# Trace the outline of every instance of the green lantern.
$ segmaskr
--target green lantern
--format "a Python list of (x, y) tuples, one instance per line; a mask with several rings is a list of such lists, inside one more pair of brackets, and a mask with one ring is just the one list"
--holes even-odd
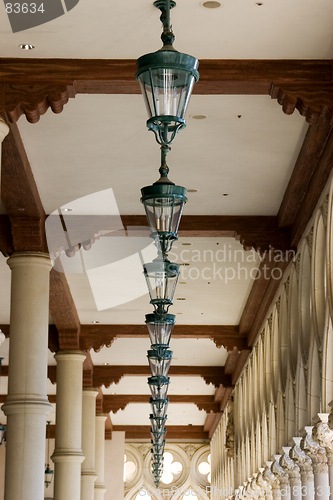
[(171, 363), (173, 352), (163, 347), (156, 348), (158, 349), (149, 350), (147, 355), (152, 376), (163, 376), (167, 377)]
[(170, 382), (170, 381), (169, 377), (163, 376), (154, 376), (148, 378), (148, 383), (151, 391), (152, 397), (153, 399), (160, 400), (165, 400), (167, 395), (168, 386)]
[(167, 308), (173, 303), (173, 298), (179, 275), (179, 265), (158, 259), (150, 263), (144, 264), (144, 273), (146, 280), (150, 297), (150, 302), (159, 313), (164, 313)]
[(142, 197), (141, 201), (144, 205), (148, 221), (151, 231), (151, 237), (154, 238), (158, 249), (165, 257), (170, 250), (174, 241), (178, 239), (178, 229), (184, 205), (187, 201), (186, 193), (187, 189), (181, 186), (177, 186), (168, 179), (167, 175), (169, 170), (164, 160), (162, 160), (162, 165), (159, 170), (161, 174), (161, 178), (152, 185), (141, 188)]
[(154, 132), (157, 142), (162, 145), (170, 145), (174, 139), (178, 131), (186, 126), (185, 115), (194, 84), (199, 79), (198, 66), (198, 61), (195, 57), (178, 52), (173, 48), (174, 36), (170, 23), (170, 9), (176, 5), (174, 1), (168, 0), (157, 0), (153, 4), (162, 11), (161, 19), (163, 26), (163, 32), (161, 38), (164, 46), (158, 51), (144, 55), (137, 60), (137, 69), (136, 78), (140, 84), (148, 114), (147, 128)]
[(151, 426), (151, 428), (153, 432), (162, 432), (165, 427), (166, 417), (155, 417), (152, 413), (150, 416)]
[(146, 323), (150, 339), (151, 345), (153, 349), (160, 347), (168, 347), (169, 345), (173, 329), (175, 322), (175, 315), (169, 314), (158, 314), (156, 311), (152, 314), (148, 314), (145, 316), (146, 320)]
[(161, 418), (166, 417), (169, 402), (169, 398), (163, 399), (156, 399), (150, 398), (150, 403), (151, 405), (154, 418)]

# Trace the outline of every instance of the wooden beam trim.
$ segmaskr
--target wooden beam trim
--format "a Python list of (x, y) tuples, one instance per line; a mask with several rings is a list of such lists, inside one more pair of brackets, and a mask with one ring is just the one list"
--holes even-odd
[[(208, 432), (204, 431), (203, 426), (183, 426), (171, 425), (167, 427), (167, 432), (166, 437), (168, 440), (173, 439), (192, 439), (207, 440), (209, 439)], [(113, 425), (113, 432), (125, 432), (125, 437), (127, 440), (136, 439), (140, 439), (151, 440), (150, 426), (141, 425)]]
[[(135, 80), (136, 66), (136, 60), (130, 59), (85, 59), (81, 60), (75, 59), (48, 59), (0, 58), (0, 83), (29, 84), (33, 83), (70, 84), (74, 81), (97, 82), (132, 82), (139, 86)], [(202, 59), (200, 63), (200, 80), (202, 84), (209, 82), (227, 82), (268, 83), (273, 81), (278, 84), (295, 83), (327, 83), (332, 81), (332, 60), (246, 60), (238, 59), (230, 60)]]

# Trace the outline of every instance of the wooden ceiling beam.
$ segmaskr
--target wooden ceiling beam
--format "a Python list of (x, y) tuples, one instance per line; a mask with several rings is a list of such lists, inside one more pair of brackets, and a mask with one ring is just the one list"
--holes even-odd
[[(209, 440), (208, 432), (204, 430), (204, 426), (187, 425), (171, 425), (166, 427), (167, 431), (166, 438), (168, 441), (172, 439), (175, 440), (191, 439), (196, 440)], [(113, 432), (125, 432), (125, 439), (130, 440), (136, 439), (149, 440), (151, 439), (150, 426), (138, 425), (113, 425)]]
[[(105, 93), (112, 90), (112, 93), (128, 93), (132, 89), (139, 94), (139, 84), (135, 81), (136, 65), (136, 60), (130, 59), (70, 59), (0, 58), (0, 83), (29, 85), (42, 83), (70, 85), (75, 81), (78, 92), (91, 93)], [(332, 60), (270, 60), (228, 59), (224, 60), (212, 59), (202, 59), (199, 66), (200, 72), (200, 80), (196, 86), (200, 89), (208, 86), (210, 93), (238, 92), (245, 89), (239, 85), (246, 83), (252, 93), (263, 93), (272, 81), (278, 84), (295, 83), (332, 83), (333, 65)], [(108, 89), (107, 85), (113, 82), (114, 86)], [(223, 86), (223, 82), (230, 85)], [(240, 84), (232, 91), (236, 84)]]
[[(113, 342), (116, 338), (147, 338), (148, 333), (146, 325), (134, 325), (116, 324), (112, 325), (92, 324), (81, 325), (80, 336), (80, 346), (83, 351), (94, 349), (96, 353), (104, 346), (110, 347)], [(201, 339), (211, 339), (219, 349), (222, 346), (231, 351), (235, 347), (239, 350), (248, 348), (246, 337), (238, 334), (238, 325), (175, 325), (173, 332), (172, 337), (176, 339), (192, 338)]]
[(295, 221), (298, 212), (308, 190), (310, 181), (317, 167), (331, 133), (332, 129), (332, 125), (330, 119), (324, 111), (320, 116), (316, 124), (309, 126), (307, 133), (299, 154), (280, 207), (278, 214), (278, 226), (281, 228), (291, 228)]
[[(108, 387), (112, 384), (118, 384), (121, 379), (125, 376), (143, 376), (147, 377), (151, 376), (149, 365), (141, 365), (137, 366), (131, 365), (106, 366), (102, 365), (96, 366), (93, 367), (93, 387), (99, 387), (103, 386)], [(171, 365), (169, 372), (169, 376), (184, 376), (182, 377), (194, 376), (201, 377), (207, 385), (212, 384), (216, 387), (222, 386), (231, 386), (231, 376), (224, 373), (224, 367), (200, 366), (185, 366)]]
[[(167, 439), (180, 440), (184, 439), (189, 440), (189, 439), (198, 440), (209, 440), (208, 432), (204, 430), (204, 426), (187, 425), (171, 425), (167, 427)], [(150, 429), (151, 429), (149, 425), (111, 425), (111, 429), (109, 425), (105, 428), (105, 439), (112, 439), (112, 432), (125, 432), (125, 439), (130, 440), (136, 439), (147, 440), (151, 439)], [(51, 439), (55, 439), (55, 425), (50, 425), (48, 435)]]
[[(104, 409), (104, 413), (108, 413), (111, 412), (116, 413), (120, 410), (124, 410), (128, 404), (144, 404), (149, 403), (150, 395), (147, 394), (143, 395), (134, 394), (130, 395), (121, 395), (117, 394), (113, 395), (108, 394), (104, 394), (103, 401)], [(167, 395), (171, 404), (195, 404), (199, 410), (204, 410), (207, 414), (211, 411), (215, 413), (220, 412), (220, 403), (214, 401), (214, 396), (200, 395)]]

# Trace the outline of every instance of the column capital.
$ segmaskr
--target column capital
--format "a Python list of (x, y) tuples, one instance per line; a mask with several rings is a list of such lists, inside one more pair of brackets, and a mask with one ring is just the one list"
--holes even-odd
[(263, 476), (266, 482), (272, 486), (277, 482), (276, 476), (273, 473), (271, 469), (271, 467), (273, 463), (272, 461), (266, 461), (265, 464), (266, 466), (263, 473)]
[(288, 480), (288, 475), (283, 468), (280, 463), (281, 455), (274, 455), (274, 457), (275, 461), (272, 463), (271, 470), (272, 472), (276, 477), (279, 481), (284, 480)]
[(83, 387), (82, 392), (83, 390), (83, 395), (94, 397), (96, 398), (99, 393), (98, 389), (97, 388), (87, 387)]
[(83, 351), (75, 350), (61, 350), (63, 351), (58, 351), (54, 356), (54, 357), (57, 362), (63, 360), (73, 360), (82, 361), (82, 364), (86, 357), (86, 355)]
[(299, 480), (300, 478), (300, 467), (294, 461), (290, 456), (291, 447), (283, 447), (282, 449), (284, 453), (281, 457), (280, 460), (280, 464), (285, 471), (288, 475), (290, 480)]
[(32, 252), (34, 251), (28, 252), (15, 252), (7, 259), (7, 263), (11, 269), (13, 269), (20, 266), (33, 263), (40, 265), (46, 265), (51, 271), (52, 265), (51, 259), (48, 254), (41, 252)]
[(95, 414), (97, 415), (95, 416), (97, 420), (104, 421), (106, 421), (107, 417), (108, 419), (108, 414), (102, 413), (97, 413), (99, 414)]
[(303, 474), (306, 474), (309, 480), (313, 475), (312, 466), (312, 461), (310, 457), (301, 449), (301, 445), (302, 437), (293, 437), (294, 445), (290, 451), (290, 456), (298, 465), (302, 474), (302, 479), (306, 479)]
[(319, 443), (313, 439), (312, 434), (313, 426), (306, 426), (305, 429), (306, 434), (304, 438), (303, 438), (301, 442), (301, 446), (302, 450), (306, 452), (312, 461), (313, 467), (313, 471), (315, 474), (318, 473), (327, 472), (328, 469), (326, 452), (325, 448), (321, 447)]

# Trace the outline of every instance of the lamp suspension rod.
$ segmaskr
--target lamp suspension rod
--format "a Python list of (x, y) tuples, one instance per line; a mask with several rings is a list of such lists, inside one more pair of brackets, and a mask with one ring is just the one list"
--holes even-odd
[(170, 0), (166, 0), (166, 10), (165, 27), (163, 28), (166, 28), (167, 32), (169, 32), (171, 31), (170, 20)]

